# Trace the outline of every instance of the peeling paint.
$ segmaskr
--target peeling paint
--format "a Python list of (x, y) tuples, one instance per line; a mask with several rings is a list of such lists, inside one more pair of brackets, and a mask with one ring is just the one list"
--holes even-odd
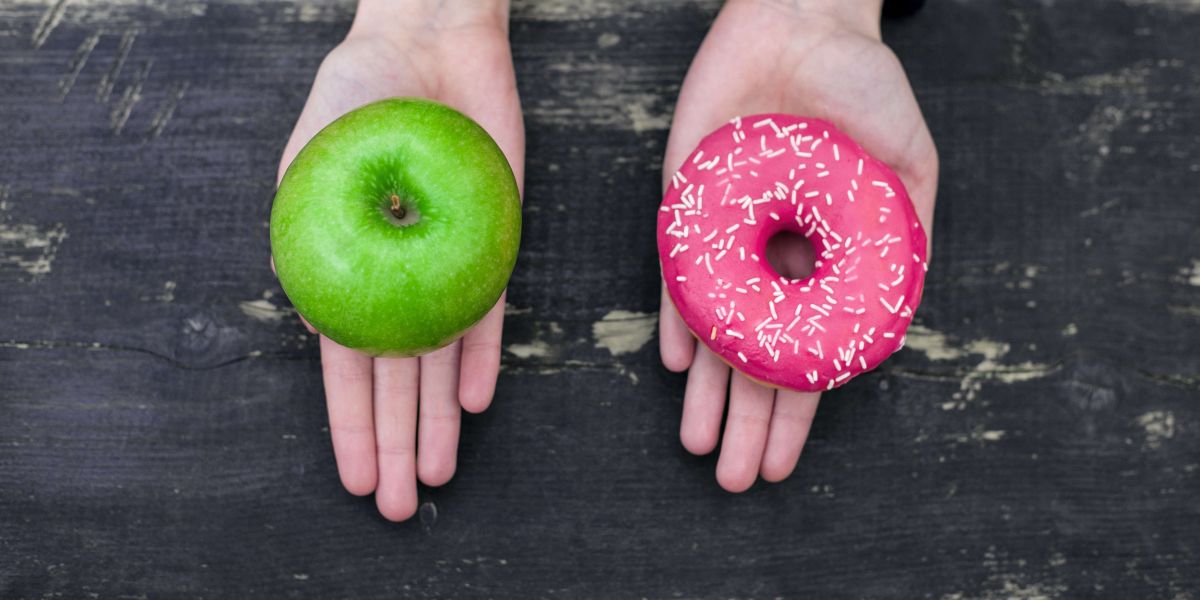
[(606, 314), (603, 318), (592, 325), (592, 331), (595, 342), (595, 347), (607, 349), (613, 356), (637, 352), (649, 342), (653, 335), (658, 313), (646, 313), (621, 310), (615, 310)]
[(1164, 441), (1174, 438), (1175, 432), (1175, 418), (1173, 413), (1169, 411), (1150, 411), (1138, 417), (1137, 422), (1143, 429), (1145, 433), (1145, 444), (1147, 448), (1156, 449), (1162, 446)]
[(945, 436), (945, 439), (955, 442), (960, 443), (977, 442), (975, 443), (994, 442), (1002, 440), (1008, 433), (1003, 430), (987, 430), (982, 426), (978, 426), (966, 433), (958, 433)]
[(905, 344), (906, 348), (921, 352), (934, 361), (949, 361), (962, 359), (972, 355), (982, 356), (982, 360), (967, 371), (960, 384), (960, 390), (953, 395), (955, 402), (941, 405), (944, 410), (965, 408), (965, 403), (974, 399), (981, 388), (983, 380), (993, 380), (1008, 384), (1036, 379), (1050, 374), (1055, 370), (1054, 366), (1027, 361), (1013, 364), (1004, 364), (999, 360), (1010, 352), (1010, 344), (985, 338), (970, 341), (964, 344), (953, 344), (945, 334), (919, 325), (911, 325), (907, 331)]
[[(652, 1), (632, 2), (628, 0), (513, 0), (512, 5), (512, 19), (558, 21), (576, 21), (602, 19), (618, 16), (629, 18), (636, 18), (648, 12), (667, 10), (673, 7), (669, 4)], [(689, 0), (697, 10), (714, 13), (721, 7), (722, 0)]]
[(1191, 267), (1184, 267), (1179, 270), (1178, 282), (1193, 286), (1200, 287), (1200, 259), (1193, 259)]
[(619, 34), (612, 32), (606, 32), (599, 35), (597, 39), (597, 46), (602, 49), (606, 49), (618, 45), (622, 39)]
[[(557, 356), (559, 352), (557, 345), (561, 340), (563, 329), (559, 323), (552, 321), (538, 321), (533, 323), (533, 335), (531, 341), (509, 344), (504, 349), (511, 354), (522, 359), (544, 359)], [(514, 314), (509, 312), (510, 307), (517, 314), (531, 313), (530, 309), (517, 309), (506, 304), (506, 314)]]
[(154, 295), (144, 295), (140, 297), (140, 300), (145, 301), (155, 301), (165, 303), (173, 302), (175, 298), (174, 292), (177, 287), (176, 282), (168, 280), (164, 284), (161, 292)]
[(925, 354), (930, 360), (939, 361), (954, 360), (967, 356), (967, 352), (961, 347), (952, 346), (944, 334), (920, 325), (912, 324), (905, 335), (905, 347)]
[(1200, 12), (1200, 0), (1123, 0), (1124, 4), (1131, 6), (1138, 7), (1148, 6), (1149, 7), (1163, 8), (1168, 10), (1184, 12)]
[(1023, 583), (1018, 575), (1005, 575), (998, 578), (998, 587), (984, 592), (978, 595), (965, 595), (961, 592), (942, 596), (944, 600), (1049, 600), (1060, 597), (1067, 590), (1065, 586), (1054, 584)]
[(37, 277), (50, 273), (60, 245), (68, 236), (65, 226), (59, 223), (44, 229), (32, 224), (18, 224), (0, 223), (0, 267), (13, 266), (30, 275)]
[(295, 312), (293, 309), (277, 306), (266, 299), (259, 299), (257, 300), (240, 302), (239, 307), (244, 314), (253, 319), (264, 322), (276, 323)]
[(528, 314), (532, 313), (532, 308), (529, 307), (523, 308), (518, 307), (512, 304), (506, 303), (504, 312), (505, 316), (520, 315)]
[(535, 340), (526, 344), (512, 344), (505, 347), (505, 350), (519, 358), (525, 359), (534, 358), (543, 358), (549, 355), (550, 351), (550, 345), (542, 340)]

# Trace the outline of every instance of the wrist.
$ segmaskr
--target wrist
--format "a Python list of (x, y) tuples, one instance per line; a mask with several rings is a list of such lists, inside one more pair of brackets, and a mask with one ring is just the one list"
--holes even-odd
[(884, 0), (729, 0), (728, 4), (755, 4), (781, 10), (799, 18), (818, 18), (824, 20), (837, 27), (848, 29), (875, 39), (881, 39), (880, 22)]
[(359, 0), (354, 20), (349, 35), (393, 35), (397, 33), (426, 32), (465, 27), (495, 26), (507, 31), (510, 0)]

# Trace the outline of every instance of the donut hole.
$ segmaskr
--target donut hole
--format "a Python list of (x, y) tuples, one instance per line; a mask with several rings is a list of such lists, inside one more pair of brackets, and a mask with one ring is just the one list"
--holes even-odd
[(780, 275), (789, 279), (803, 279), (811, 276), (815, 268), (816, 253), (810, 240), (800, 233), (785, 230), (777, 233), (768, 239), (765, 250), (765, 257), (767, 262), (774, 271)]

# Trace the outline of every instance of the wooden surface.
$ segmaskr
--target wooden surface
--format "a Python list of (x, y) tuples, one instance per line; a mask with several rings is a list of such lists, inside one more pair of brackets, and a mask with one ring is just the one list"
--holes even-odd
[(878, 370), (825, 397), (799, 470), (788, 482), (728, 496), (713, 481), (714, 459), (687, 456), (676, 439), (684, 378), (661, 369), (652, 332), (658, 286), (653, 231), (666, 129), (681, 77), (716, 10), (717, 1), (517, 1), (511, 31), (528, 131), (526, 234), (510, 293), (502, 376), (493, 410), (465, 420), (458, 476), (442, 489), (422, 489), (419, 518), (397, 526), (378, 518), (371, 500), (351, 498), (338, 485), (326, 427), (316, 345), (296, 322), (268, 268), (267, 222), (276, 162), (320, 59), (348, 27), (352, 4), (284, 1), (7, 0), (0, 10), (0, 598), (471, 597), (565, 598), (1018, 597), (1200, 598), (1200, 145), (1200, 7), (1192, 0), (935, 1), (912, 19), (886, 24), (885, 36), (906, 65), (941, 152), (943, 170), (927, 293), (908, 347)]

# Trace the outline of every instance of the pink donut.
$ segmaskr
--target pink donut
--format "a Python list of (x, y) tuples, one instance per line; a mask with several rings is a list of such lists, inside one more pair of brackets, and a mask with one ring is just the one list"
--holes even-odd
[[(830, 390), (875, 367), (903, 345), (904, 335), (920, 300), (927, 265), (925, 233), (902, 183), (888, 166), (868, 155), (857, 143), (826, 121), (779, 114), (739, 117), (705, 137), (672, 179), (660, 209), (657, 240), (664, 280), (676, 308), (692, 332), (718, 356), (756, 381), (800, 391)], [(811, 277), (791, 280), (778, 274), (765, 260), (766, 241), (784, 229), (808, 238), (818, 256)]]

